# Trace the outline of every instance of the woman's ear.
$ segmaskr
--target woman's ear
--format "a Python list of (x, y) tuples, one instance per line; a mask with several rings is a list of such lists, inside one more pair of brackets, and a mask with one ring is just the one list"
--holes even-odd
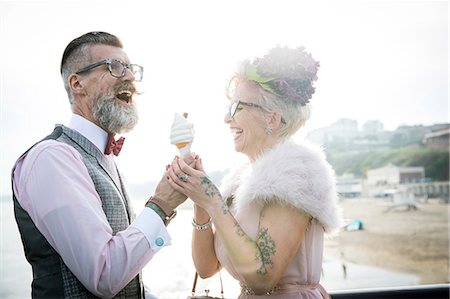
[(280, 128), (281, 124), (281, 114), (278, 112), (273, 112), (268, 114), (268, 127), (269, 127), (273, 130), (271, 131), (276, 131)]

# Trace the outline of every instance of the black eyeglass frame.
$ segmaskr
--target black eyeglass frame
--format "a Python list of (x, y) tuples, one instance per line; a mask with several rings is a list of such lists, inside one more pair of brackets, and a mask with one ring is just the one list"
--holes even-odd
[[(238, 102), (234, 102), (226, 108), (228, 109), (227, 114), (228, 117), (233, 118), (238, 109), (239, 105), (241, 105), (241, 104), (245, 106), (257, 108), (267, 111), (264, 107), (258, 104), (245, 102), (241, 101), (236, 101)], [(286, 122), (282, 116), (281, 119), (281, 123), (286, 124)], [(233, 108), (234, 104), (236, 106)]]
[[(108, 65), (108, 70), (111, 76), (115, 77), (116, 78), (123, 78), (125, 75), (127, 69), (128, 69), (135, 75), (140, 72), (140, 78), (137, 80), (135, 77), (135, 81), (138, 82), (142, 81), (143, 77), (144, 67), (136, 64), (127, 64), (119, 60), (115, 59), (108, 58), (101, 61), (92, 64), (82, 68), (74, 73), (77, 74), (81, 74), (89, 71), (97, 67), (104, 65)], [(112, 66), (111, 66), (113, 62), (117, 62), (121, 64), (123, 68), (121, 75), (117, 75), (113, 73)], [(138, 70), (134, 70), (135, 66)]]

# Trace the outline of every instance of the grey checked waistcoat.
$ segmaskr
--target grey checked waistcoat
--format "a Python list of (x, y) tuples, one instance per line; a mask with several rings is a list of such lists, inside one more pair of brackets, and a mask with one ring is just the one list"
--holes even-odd
[[(27, 212), (20, 206), (14, 193), (13, 194), (15, 218), (18, 225), (26, 257), (33, 269), (32, 298), (96, 298), (96, 296), (89, 292), (71, 272), (64, 263), (60, 256), (51, 246), (35, 226)], [(126, 229), (134, 218), (134, 214), (129, 205), (129, 199), (121, 179), (121, 186), (117, 186), (113, 179), (104, 156), (95, 145), (76, 131), (61, 125), (57, 125), (53, 133), (42, 140), (54, 140), (65, 143), (75, 148), (82, 156), (90, 176), (101, 199), (104, 212), (114, 234)], [(140, 274), (139, 274), (113, 298), (143, 298), (144, 294)], [(27, 156), (28, 149), (21, 157)], [(14, 173), (15, 165), (12, 172)]]

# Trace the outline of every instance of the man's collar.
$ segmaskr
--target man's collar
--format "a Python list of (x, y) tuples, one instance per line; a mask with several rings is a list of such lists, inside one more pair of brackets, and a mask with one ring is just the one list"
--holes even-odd
[(88, 139), (91, 142), (103, 153), (104, 150), (107, 143), (108, 133), (98, 126), (81, 116), (76, 114), (72, 114), (68, 127), (78, 132)]

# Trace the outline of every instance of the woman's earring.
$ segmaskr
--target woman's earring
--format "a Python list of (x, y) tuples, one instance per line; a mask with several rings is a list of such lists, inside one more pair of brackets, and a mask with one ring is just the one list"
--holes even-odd
[(265, 129), (265, 133), (268, 135), (272, 135), (273, 131), (271, 127), (266, 127)]

